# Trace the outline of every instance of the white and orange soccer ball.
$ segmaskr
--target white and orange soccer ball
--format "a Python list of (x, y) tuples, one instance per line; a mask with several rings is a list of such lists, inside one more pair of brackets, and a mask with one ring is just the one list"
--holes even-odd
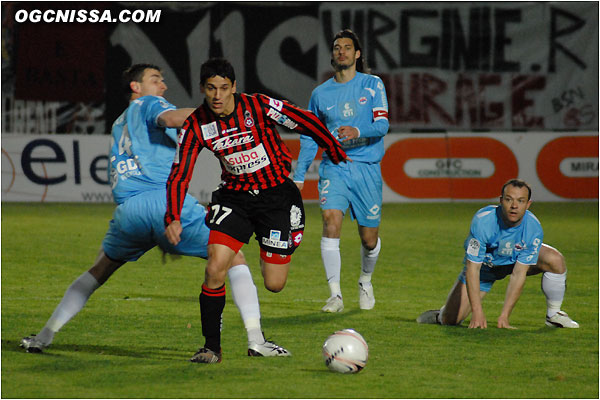
[(356, 373), (362, 370), (366, 365), (368, 358), (368, 346), (365, 340), (359, 333), (352, 329), (346, 329), (337, 331), (328, 337), (323, 344), (322, 352), (325, 363), (328, 368), (333, 371), (343, 373)]

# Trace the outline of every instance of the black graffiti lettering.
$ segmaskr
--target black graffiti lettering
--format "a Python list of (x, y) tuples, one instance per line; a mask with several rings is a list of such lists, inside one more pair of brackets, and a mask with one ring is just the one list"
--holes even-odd
[(505, 46), (511, 44), (512, 40), (506, 36), (506, 26), (507, 24), (521, 21), (521, 10), (517, 9), (496, 9), (494, 13), (494, 19), (496, 30), (495, 34), (493, 63), (495, 72), (518, 72), (520, 69), (520, 62), (510, 61), (505, 59)]
[(400, 33), (400, 42), (401, 66), (405, 68), (416, 67), (437, 67), (437, 62), (439, 46), (439, 38), (432, 36), (425, 36), (421, 37), (420, 43), (424, 46), (428, 47), (429, 51), (425, 53), (419, 53), (411, 51), (410, 46), (411, 20), (438, 18), (438, 12), (434, 10), (420, 10), (416, 9), (403, 11), (400, 18), (401, 22)]
[[(374, 68), (377, 67), (375, 54), (379, 54), (390, 69), (396, 68), (397, 65), (392, 56), (386, 49), (379, 39), (379, 36), (382, 36), (390, 32), (392, 32), (396, 29), (396, 25), (392, 19), (377, 11), (369, 10), (368, 15), (368, 35), (369, 39), (368, 58), (369, 61)], [(377, 26), (381, 26), (378, 28), (374, 28)]]
[[(574, 54), (562, 44), (558, 42), (558, 38), (568, 35), (580, 29), (585, 25), (585, 21), (577, 16), (564, 10), (559, 9), (554, 7), (550, 7), (551, 17), (550, 47), (549, 56), (549, 72), (556, 72), (556, 56), (557, 50), (561, 51), (579, 67), (585, 70), (587, 67), (586, 63)], [(559, 22), (558, 24), (559, 17), (563, 17), (574, 23), (562, 29), (558, 29)]]

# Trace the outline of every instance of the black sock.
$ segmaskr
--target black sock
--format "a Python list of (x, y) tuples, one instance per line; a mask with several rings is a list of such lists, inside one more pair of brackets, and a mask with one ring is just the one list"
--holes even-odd
[(203, 284), (201, 293), (199, 297), (202, 328), (202, 333), (206, 341), (204, 347), (209, 349), (217, 353), (221, 352), (221, 331), (222, 313), (225, 306), (226, 297), (225, 284), (216, 289), (211, 289)]

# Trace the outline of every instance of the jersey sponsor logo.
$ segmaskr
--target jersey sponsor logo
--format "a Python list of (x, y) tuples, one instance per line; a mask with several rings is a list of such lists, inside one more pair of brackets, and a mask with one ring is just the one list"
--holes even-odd
[(334, 108), (336, 105), (334, 105), (326, 107), (327, 112), (328, 111)]
[(209, 140), (218, 136), (219, 135), (216, 121), (214, 121), (209, 124), (205, 124), (201, 126), (202, 134), (202, 135), (205, 140)]
[(348, 102), (346, 102), (343, 107), (342, 114), (344, 118), (350, 118), (354, 116), (354, 111), (350, 103)]
[(340, 143), (340, 144), (344, 150), (346, 150), (359, 147), (368, 145), (369, 143), (369, 138), (363, 137), (358, 137), (360, 138), (351, 139)]
[(248, 150), (235, 153), (221, 157), (225, 169), (230, 173), (236, 175), (240, 175), (248, 173), (252, 173), (270, 164), (270, 161), (262, 143), (256, 147)]
[(471, 238), (468, 244), (467, 250), (467, 254), (477, 257), (479, 255), (480, 243), (477, 239), (473, 238)]
[(367, 87), (363, 88), (368, 91), (370, 93), (371, 97), (375, 97), (376, 93), (372, 88)]
[(281, 100), (277, 100), (272, 98), (269, 98), (269, 106), (277, 110), (277, 111), (281, 111), (283, 107), (283, 103)]
[(165, 108), (170, 108), (171, 106), (171, 105), (167, 103), (167, 102), (163, 100), (159, 100), (159, 103), (161, 107), (167, 109)]
[(381, 119), (388, 119), (388, 110), (383, 108), (374, 108), (373, 111), (373, 115), (374, 121), (377, 121)]
[(287, 128), (292, 130), (296, 128), (298, 125), (287, 117), (288, 116), (283, 115), (280, 113), (271, 108), (267, 111), (267, 115), (277, 123)]
[(228, 134), (230, 133), (238, 130), (238, 127), (235, 127), (231, 128), (222, 130), (222, 134)]
[(263, 237), (262, 240), (262, 244), (272, 247), (284, 249), (288, 249), (288, 243), (280, 240), (281, 236), (281, 232), (276, 230), (271, 230), (270, 233), (270, 237), (268, 238)]
[(184, 130), (183, 128), (179, 130), (178, 139), (178, 143), (180, 146), (183, 142), (183, 140), (185, 133), (185, 128)]
[(510, 240), (505, 242), (501, 242), (499, 248), (498, 254), (502, 256), (512, 256), (513, 252), (513, 244)]
[(359, 104), (361, 105), (365, 105), (367, 102), (367, 98), (363, 96), (364, 97), (360, 97), (359, 100)]
[(381, 218), (380, 217), (380, 207), (377, 205), (373, 205), (369, 210), (369, 212), (373, 215), (367, 215), (367, 217), (365, 218), (372, 220)]
[(254, 142), (254, 137), (250, 135), (246, 135), (251, 131), (247, 131), (234, 135), (232, 135), (215, 140), (212, 144), (212, 151), (218, 151), (233, 147), (250, 143)]
[(296, 205), (292, 205), (290, 212), (290, 222), (291, 226), (293, 229), (297, 229), (300, 227), (302, 214), (302, 210), (298, 207)]

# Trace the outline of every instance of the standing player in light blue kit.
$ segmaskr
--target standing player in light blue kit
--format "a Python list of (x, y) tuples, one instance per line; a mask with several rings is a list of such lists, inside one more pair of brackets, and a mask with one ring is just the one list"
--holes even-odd
[[(115, 210), (99, 254), (93, 266), (73, 282), (45, 326), (38, 334), (23, 338), (20, 345), (29, 352), (40, 353), (52, 343), (55, 333), (82, 309), (93, 292), (106, 282), (111, 275), (126, 262), (135, 261), (148, 251), (157, 245), (167, 253), (207, 258), (207, 244), (210, 231), (205, 223), (206, 209), (191, 195), (186, 195), (181, 220), (183, 228), (182, 241), (176, 246), (171, 245), (164, 234), (164, 213), (166, 209), (166, 184), (177, 147), (178, 130), (194, 108), (177, 108), (162, 97), (167, 88), (159, 68), (150, 64), (135, 64), (123, 73), (123, 83), (130, 100), (129, 106), (113, 123), (110, 156), (110, 173), (113, 196), (118, 205)], [(288, 351), (272, 342), (265, 341), (260, 324), (260, 312), (256, 288), (243, 255), (240, 251), (235, 257), (228, 275), (230, 279), (234, 301), (240, 310), (248, 335), (248, 356), (290, 356)]]
[(497, 328), (513, 328), (509, 322), (509, 317), (519, 298), (527, 276), (542, 273), (542, 290), (546, 297), (547, 306), (546, 325), (564, 328), (576, 328), (580, 326), (560, 309), (566, 289), (566, 265), (563, 255), (555, 249), (543, 243), (543, 232), (540, 222), (528, 209), (531, 203), (531, 189), (527, 183), (518, 179), (511, 179), (502, 188), (499, 205), (490, 205), (479, 210), (473, 217), (469, 234), (464, 244), (465, 252), (464, 267), (450, 293), (444, 306), (439, 310), (428, 310), (417, 318), (417, 322), (448, 325), (459, 325), (472, 312), (469, 328), (487, 328), (487, 322), (482, 306), (481, 300), (490, 290), (495, 281), (510, 275), (503, 308), (497, 322)]
[[(319, 192), (323, 221), (323, 232), (321, 242), (321, 254), (331, 295), (322, 311), (327, 312), (341, 312), (344, 308), (340, 284), (341, 268), (341, 258), (339, 244), (344, 213), (350, 208), (352, 219), (356, 219), (361, 240), (361, 274), (359, 280), (359, 304), (361, 309), (368, 310), (374, 308), (375, 300), (371, 278), (381, 247), (381, 242), (378, 233), (381, 217), (382, 195), (382, 182), (380, 162), (384, 154), (383, 138), (389, 129), (388, 106), (384, 84), (379, 77), (362, 72), (368, 71), (359, 40), (355, 33), (348, 29), (336, 33), (332, 46), (332, 64), (336, 75), (319, 86), (313, 91), (308, 108), (324, 121), (331, 132), (338, 138), (347, 154), (353, 162), (335, 165), (324, 154), (319, 170)], [(317, 154), (317, 145), (312, 139), (303, 136), (296, 170), (293, 179), (299, 188), (303, 188), (305, 173)]]

